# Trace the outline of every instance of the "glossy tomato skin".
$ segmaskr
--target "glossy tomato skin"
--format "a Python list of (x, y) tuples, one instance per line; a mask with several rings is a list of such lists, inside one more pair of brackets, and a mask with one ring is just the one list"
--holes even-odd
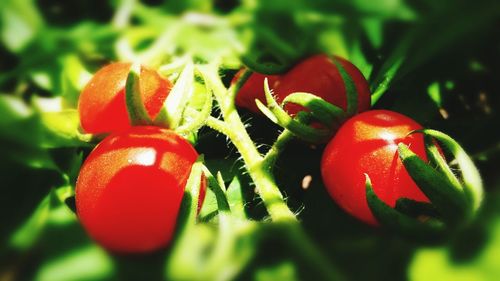
[[(285, 97), (295, 92), (305, 92), (312, 93), (322, 98), (326, 101), (343, 109), (346, 110), (347, 106), (347, 98), (345, 85), (338, 68), (334, 63), (333, 59), (340, 63), (350, 76), (354, 83), (358, 93), (358, 108), (357, 112), (362, 112), (368, 110), (371, 105), (371, 97), (368, 83), (361, 72), (351, 63), (344, 59), (337, 56), (331, 57), (325, 54), (319, 54), (307, 58), (293, 67), (290, 71), (283, 75), (276, 85), (275, 93), (278, 101), (282, 102)], [(293, 116), (305, 108), (295, 104), (287, 104), (284, 109)]]
[(376, 219), (371, 212), (366, 201), (365, 186), (365, 173), (369, 175), (375, 192), (380, 199), (394, 208), (396, 200), (402, 197), (424, 202), (429, 202), (428, 198), (421, 191), (408, 174), (398, 156), (397, 147), (398, 143), (404, 143), (422, 159), (427, 160), (422, 134), (406, 135), (413, 130), (422, 129), (422, 126), (410, 118), (398, 113), (386, 110), (373, 110), (356, 115), (343, 124), (334, 137), (326, 147), (322, 158), (321, 171), (324, 183), (329, 193), (336, 203), (351, 215), (367, 223), (374, 225), (378, 224)]
[[(130, 128), (131, 124), (127, 111), (125, 97), (125, 87), (126, 81), (131, 65), (130, 63), (112, 63), (98, 70), (82, 91), (80, 95), (78, 107), (81, 125), (85, 132), (96, 134), (122, 131)], [(156, 117), (169, 93), (172, 86), (170, 81), (161, 77), (156, 71), (143, 67), (142, 66), (140, 76), (140, 92), (147, 112), (152, 119)]]
[[(190, 143), (172, 131), (155, 127), (145, 126), (143, 127), (133, 127), (126, 131), (108, 136), (92, 151), (82, 166), (76, 185), (76, 200), (77, 214), (83, 226), (91, 237), (108, 250), (121, 253), (139, 253), (153, 251), (166, 246), (172, 237), (185, 187), (192, 166), (198, 155)], [(200, 202), (204, 200), (205, 188), (205, 180), (201, 182)]]
[[(241, 88), (236, 96), (235, 102), (238, 107), (247, 109), (251, 111), (257, 113), (261, 113), (257, 106), (255, 102), (256, 99), (260, 100), (263, 104), (267, 104), (266, 102), (264, 90), (264, 81), (267, 76), (270, 89), (274, 89), (275, 88), (280, 76), (278, 75), (267, 75), (259, 73), (253, 72), (243, 86)], [(242, 69), (236, 74), (231, 83), (234, 84), (245, 69)]]

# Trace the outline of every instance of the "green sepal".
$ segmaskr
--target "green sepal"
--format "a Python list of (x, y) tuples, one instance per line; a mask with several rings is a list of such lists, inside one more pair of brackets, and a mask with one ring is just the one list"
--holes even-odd
[(346, 112), (345, 112), (347, 116), (351, 116), (357, 113), (358, 109), (358, 92), (355, 84), (352, 78), (342, 65), (336, 58), (332, 57), (331, 59), (336, 66), (341, 76), (344, 83), (346, 95), (346, 99), (347, 103)]
[(164, 105), (154, 122), (157, 125), (166, 125), (168, 128), (175, 129), (180, 126), (184, 111), (191, 96), (193, 91), (194, 75), (194, 64), (190, 61), (185, 66), (166, 99)]
[(197, 221), (198, 205), (201, 184), (203, 155), (200, 155), (197, 160), (192, 166), (190, 174), (185, 187), (184, 194), (181, 204), (179, 212), (176, 233), (178, 234), (183, 232), (195, 225)]
[(147, 112), (142, 99), (140, 89), (140, 78), (141, 66), (138, 64), (133, 64), (127, 77), (125, 91), (127, 111), (132, 125), (146, 125), (151, 124), (152, 121)]
[[(424, 139), (426, 154), (429, 160), (430, 164), (434, 165), (438, 171), (444, 174), (451, 183), (458, 189), (462, 189), (462, 185), (459, 181), (455, 175), (451, 170), (442, 154), (441, 154), (432, 137), (428, 135), (424, 135)], [(416, 133), (420, 131), (415, 131), (411, 133)]]
[(385, 203), (375, 194), (369, 176), (365, 174), (366, 179), (365, 183), (366, 189), (366, 199), (369, 207), (372, 213), (380, 224), (404, 236), (419, 240), (423, 240), (427, 242), (431, 242), (440, 241), (446, 235), (446, 227), (442, 222), (431, 219), (425, 222), (422, 222), (403, 213), (391, 207)]
[(430, 203), (418, 201), (402, 197), (404, 198), (399, 198), (396, 202), (395, 209), (407, 215), (415, 218), (419, 216), (427, 216), (435, 218), (439, 218), (439, 214), (434, 206)]
[(398, 150), (399, 156), (410, 176), (425, 195), (426, 195), (442, 216), (444, 220), (451, 224), (458, 224), (468, 216), (468, 211), (469, 209), (467, 200), (463, 193), (458, 189), (441, 173), (434, 169), (415, 154), (405, 145), (405, 144), (401, 143), (398, 146)]
[(264, 82), (264, 88), (266, 99), (268, 105), (267, 107), (258, 100), (255, 100), (257, 106), (262, 112), (268, 118), (275, 123), (288, 130), (298, 137), (306, 141), (314, 143), (320, 143), (328, 140), (331, 134), (330, 130), (322, 129), (316, 129), (295, 120), (282, 108), (278, 104), (272, 95), (269, 86), (267, 77)]
[(217, 202), (218, 211), (221, 212), (229, 212), (231, 211), (229, 203), (225, 193), (225, 187), (224, 182), (219, 180), (219, 177), (214, 177), (213, 175), (206, 166), (203, 166), (203, 173), (207, 179), (208, 181), (208, 186), (210, 189), (215, 195)]
[(314, 118), (320, 121), (321, 123), (330, 128), (337, 126), (344, 120), (345, 116), (345, 112), (340, 108), (311, 93), (300, 92), (296, 92), (289, 95), (283, 100), (282, 104), (283, 108), (287, 103), (292, 103), (300, 105), (308, 109), (312, 116)]
[(451, 137), (441, 132), (434, 130), (427, 129), (420, 131), (424, 134), (433, 137), (449, 151), (454, 156), (462, 177), (461, 178), (463, 184), (462, 186), (468, 202), (471, 207), (472, 211), (477, 211), (481, 205), (484, 195), (482, 180), (478, 170), (472, 160), (461, 146)]

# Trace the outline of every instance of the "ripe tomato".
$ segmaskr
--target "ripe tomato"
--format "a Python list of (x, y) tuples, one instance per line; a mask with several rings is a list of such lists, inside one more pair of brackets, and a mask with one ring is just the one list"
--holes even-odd
[[(235, 100), (236, 105), (242, 108), (245, 108), (251, 111), (256, 113), (260, 113), (260, 111), (256, 105), (255, 100), (256, 99), (260, 100), (263, 104), (266, 104), (264, 89), (264, 80), (267, 76), (270, 89), (274, 89), (279, 79), (279, 75), (266, 75), (254, 72), (250, 76), (246, 82), (241, 88), (238, 93)], [(244, 70), (242, 69), (236, 74), (231, 83), (234, 84)]]
[[(167, 245), (171, 239), (174, 232), (177, 217), (187, 180), (190, 174), (191, 168), (198, 156), (194, 148), (184, 139), (170, 130), (147, 126), (142, 127), (133, 127), (127, 131), (108, 136), (92, 151), (82, 166), (76, 185), (76, 204), (78, 217), (89, 235), (104, 247), (112, 251), (124, 253), (146, 252), (155, 250)], [(200, 203), (205, 198), (205, 181), (203, 176), (200, 193)]]
[[(278, 102), (281, 102), (285, 97), (294, 92), (307, 92), (312, 93), (322, 98), (326, 101), (343, 109), (346, 110), (347, 106), (347, 97), (345, 84), (337, 67), (330, 56), (324, 54), (320, 54), (307, 58), (295, 66), (280, 79), (276, 86), (275, 92)], [(366, 80), (360, 71), (352, 64), (346, 60), (336, 56), (333, 58), (342, 65), (353, 81), (358, 93), (358, 112), (362, 112), (368, 110), (371, 105), (369, 86)], [(285, 110), (292, 116), (305, 109), (301, 106), (289, 103), (285, 106)]]
[(428, 198), (424, 195), (409, 175), (398, 156), (397, 147), (398, 143), (403, 143), (409, 146), (411, 150), (423, 159), (427, 160), (422, 134), (407, 135), (413, 130), (422, 129), (420, 125), (413, 120), (401, 114), (385, 110), (373, 110), (356, 115), (344, 123), (335, 136), (326, 147), (322, 159), (321, 170), (324, 183), (332, 198), (346, 211), (357, 218), (370, 224), (376, 225), (377, 221), (371, 212), (366, 201), (365, 188), (365, 172), (371, 179), (374, 191), (380, 199), (393, 208), (397, 199), (404, 197), (418, 201), (429, 202)]
[[(86, 132), (95, 134), (121, 131), (130, 127), (131, 125), (127, 111), (125, 99), (125, 87), (126, 81), (131, 65), (130, 63), (112, 63), (100, 69), (92, 78), (85, 87), (80, 95), (78, 107), (81, 125)], [(160, 111), (163, 104), (169, 93), (172, 86), (171, 82), (161, 77), (156, 71), (142, 67), (140, 75), (140, 91), (146, 110), (151, 118), (154, 119)]]

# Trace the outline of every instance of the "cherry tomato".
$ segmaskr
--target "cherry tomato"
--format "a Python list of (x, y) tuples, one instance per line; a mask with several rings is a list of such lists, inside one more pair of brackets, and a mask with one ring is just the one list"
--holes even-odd
[(397, 147), (398, 143), (404, 143), (422, 159), (427, 160), (422, 134), (407, 135), (413, 130), (422, 129), (422, 126), (410, 118), (395, 112), (384, 110), (373, 110), (356, 115), (343, 124), (334, 137), (325, 148), (321, 164), (321, 170), (324, 183), (329, 193), (336, 203), (347, 212), (357, 218), (372, 225), (377, 225), (376, 219), (372, 214), (366, 201), (365, 186), (365, 173), (369, 175), (375, 192), (380, 199), (394, 208), (396, 200), (402, 197), (424, 202), (430, 202), (410, 177), (398, 156)]
[[(333, 60), (334, 59), (343, 66), (343, 67), (350, 76), (354, 83), (358, 93), (358, 108), (357, 112), (362, 112), (368, 110), (371, 105), (369, 86), (366, 80), (360, 71), (352, 64), (346, 60), (336, 56), (332, 59), (329, 55), (319, 54), (308, 58), (296, 65), (280, 79), (276, 85), (275, 94), (279, 103), (288, 95), (295, 92), (307, 92), (312, 93), (322, 98), (326, 101), (343, 109), (346, 110), (347, 106), (347, 102), (346, 87), (339, 71)], [(285, 110), (292, 116), (305, 109), (301, 106), (290, 103), (285, 106)]]
[[(121, 131), (128, 129), (131, 125), (127, 111), (125, 99), (125, 87), (126, 81), (131, 65), (130, 63), (112, 63), (100, 69), (92, 78), (85, 87), (80, 95), (78, 107), (81, 125), (85, 132), (97, 134)], [(160, 111), (163, 104), (169, 93), (172, 86), (171, 82), (161, 77), (156, 71), (142, 67), (140, 75), (140, 91), (146, 110), (151, 118), (154, 119)]]
[[(193, 164), (199, 156), (192, 145), (171, 130), (148, 126), (134, 127), (124, 132), (112, 134), (103, 140), (91, 153), (82, 166), (76, 185), (76, 204), (78, 217), (89, 235), (101, 245), (111, 251), (123, 253), (136, 253), (152, 251), (166, 246), (172, 238), (185, 186)], [(200, 203), (204, 199), (206, 184), (203, 176), (200, 193)]]
[[(235, 101), (236, 105), (242, 108), (245, 108), (251, 111), (256, 113), (260, 113), (260, 111), (256, 105), (255, 100), (256, 99), (260, 100), (263, 104), (266, 104), (264, 89), (264, 80), (267, 76), (268, 80), (269, 86), (272, 90), (275, 86), (279, 79), (279, 75), (266, 75), (254, 72), (250, 76), (243, 86), (242, 86), (237, 95)], [(232, 81), (233, 85), (244, 70), (242, 68), (235, 76)]]

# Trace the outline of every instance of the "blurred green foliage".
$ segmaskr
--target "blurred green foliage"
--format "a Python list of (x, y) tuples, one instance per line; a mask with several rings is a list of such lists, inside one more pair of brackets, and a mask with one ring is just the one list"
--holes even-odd
[[(276, 177), (292, 208), (297, 211), (306, 230), (347, 280), (496, 280), (500, 274), (500, 178), (498, 172), (500, 149), (499, 88), (500, 66), (500, 5), (498, 1), (364, 0), (313, 1), (297, 0), (223, 0), (156, 1), (117, 0), (113, 1), (3, 0), (0, 4), (0, 192), (0, 280), (156, 280), (165, 278), (167, 260), (172, 258), (172, 249), (140, 257), (116, 256), (102, 250), (88, 238), (78, 223), (74, 213), (73, 190), (79, 167), (91, 148), (78, 130), (78, 118), (75, 111), (79, 92), (94, 71), (109, 61), (138, 60), (156, 68), (188, 53), (198, 62), (221, 61), (223, 68), (222, 74), (227, 83), (245, 58), (258, 62), (270, 61), (286, 69), (305, 56), (319, 52), (333, 53), (348, 58), (369, 78), (375, 107), (395, 110), (412, 117), (424, 125), (447, 132), (459, 141), (475, 159), (485, 182), (486, 202), (475, 223), (442, 245), (429, 247), (359, 223), (335, 206), (322, 185), (319, 170), (321, 147), (309, 147), (299, 142), (289, 145), (277, 164)], [(310, 266), (277, 231), (263, 227), (233, 242), (241, 260), (221, 259), (234, 266), (228, 275), (238, 280), (319, 280)], [(255, 195), (231, 145), (208, 129), (199, 132), (197, 148), (206, 157), (206, 165), (215, 173), (221, 171), (233, 207), (243, 216), (256, 220), (266, 219), (263, 207)], [(245, 118), (252, 118), (250, 132), (263, 145), (270, 144), (276, 135), (276, 128), (264, 119), (243, 111)], [(200, 224), (189, 247), (202, 249), (218, 238), (210, 224)], [(209, 193), (203, 212), (208, 221), (216, 206), (215, 196)], [(301, 179), (310, 174), (313, 180), (308, 189), (301, 188)], [(192, 270), (198, 266), (193, 260), (178, 270)], [(248, 249), (256, 257), (249, 259), (244, 254)]]

